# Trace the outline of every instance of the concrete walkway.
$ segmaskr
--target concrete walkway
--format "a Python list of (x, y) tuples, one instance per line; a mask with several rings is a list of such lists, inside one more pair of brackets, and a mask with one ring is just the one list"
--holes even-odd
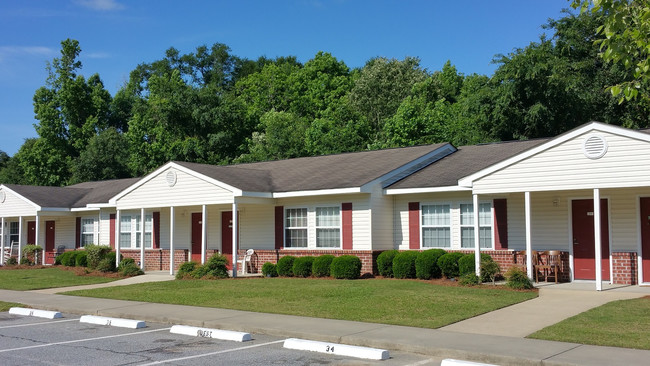
[(143, 275), (131, 277), (106, 283), (95, 284), (74, 286), (67, 287), (33, 290), (31, 292), (47, 294), (53, 294), (76, 290), (83, 290), (90, 289), (111, 287), (128, 285), (140, 283), (167, 281), (174, 280), (174, 277), (170, 275), (168, 271), (150, 271)]
[[(378, 324), (220, 309), (68, 296), (31, 291), (27, 292), (0, 290), (0, 300), (22, 303), (35, 308), (60, 311), (75, 314), (90, 314), (135, 319), (168, 324), (181, 324), (250, 332), (254, 334), (267, 334), (284, 337), (292, 337), (418, 353), (440, 358), (454, 358), (503, 365), (647, 365), (650, 358), (650, 351), (584, 345), (522, 338), (519, 328), (538, 329), (549, 323), (543, 315), (550, 313), (548, 306), (552, 306), (553, 313), (561, 309), (579, 306), (584, 309), (618, 298), (632, 298), (650, 294), (650, 288), (632, 287), (613, 289), (598, 293), (593, 290), (593, 285), (582, 288), (577, 284), (542, 287), (539, 299), (506, 308), (456, 324), (457, 329), (451, 330), (452, 326), (437, 330)], [(516, 329), (505, 336), (500, 328), (506, 324)], [(562, 310), (563, 318), (582, 310)], [(142, 280), (155, 278), (142, 276)]]

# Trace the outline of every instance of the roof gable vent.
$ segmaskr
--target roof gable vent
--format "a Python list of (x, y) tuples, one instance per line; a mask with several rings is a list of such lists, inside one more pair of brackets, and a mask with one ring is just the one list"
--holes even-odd
[(177, 180), (177, 176), (175, 171), (171, 170), (166, 174), (166, 181), (169, 187), (173, 187), (176, 184)]
[(603, 136), (597, 135), (590, 135), (584, 140), (583, 147), (583, 151), (585, 156), (590, 159), (598, 159), (604, 156), (608, 149), (608, 145), (606, 141)]

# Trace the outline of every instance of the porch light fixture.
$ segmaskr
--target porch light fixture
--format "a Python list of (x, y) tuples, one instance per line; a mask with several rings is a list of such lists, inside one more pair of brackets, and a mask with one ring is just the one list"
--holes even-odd
[(552, 202), (554, 207), (558, 207), (559, 205), (559, 198), (557, 197), (555, 197)]
[(604, 137), (600, 135), (592, 134), (585, 139), (583, 145), (583, 152), (586, 157), (593, 160), (598, 159), (604, 156), (608, 149), (608, 145)]

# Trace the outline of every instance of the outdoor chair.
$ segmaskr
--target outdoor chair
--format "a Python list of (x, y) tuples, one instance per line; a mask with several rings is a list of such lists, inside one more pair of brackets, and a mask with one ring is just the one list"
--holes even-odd
[(254, 250), (252, 249), (248, 249), (242, 259), (238, 260), (238, 265), (241, 270), (243, 274), (250, 273), (252, 273), (253, 268), (251, 259), (254, 254)]
[[(555, 250), (545, 251), (545, 263), (537, 266), (539, 271), (541, 272), (544, 277), (545, 281), (548, 281), (548, 277), (553, 277), (555, 283), (558, 283), (559, 273), (561, 262), (561, 251)], [(538, 272), (536, 272), (536, 282), (538, 282)]]

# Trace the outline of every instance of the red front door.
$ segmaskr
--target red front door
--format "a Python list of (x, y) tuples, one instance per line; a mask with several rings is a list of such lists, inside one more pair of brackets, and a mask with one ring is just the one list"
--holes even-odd
[(640, 221), (642, 241), (642, 263), (643, 275), (642, 282), (650, 282), (650, 197), (642, 197), (640, 200)]
[(191, 260), (194, 261), (201, 262), (202, 234), (202, 213), (192, 213), (191, 220)]
[(27, 224), (28, 233), (27, 234), (27, 244), (31, 244), (34, 245), (36, 244), (36, 240), (35, 231), (36, 225), (35, 221), (28, 221)]
[(232, 211), (223, 211), (221, 219), (221, 251), (224, 256), (228, 259), (228, 269), (232, 269)]
[(46, 260), (46, 264), (54, 264), (55, 244), (55, 221), (46, 221), (45, 223), (46, 227), (45, 244)]
[[(584, 200), (572, 200), (572, 207), (573, 250), (574, 262), (574, 279), (594, 280), (596, 278), (595, 265), (594, 211), (593, 200), (588, 199)], [(609, 280), (609, 236), (608, 213), (608, 203), (606, 199), (601, 199), (601, 259), (602, 280)]]

